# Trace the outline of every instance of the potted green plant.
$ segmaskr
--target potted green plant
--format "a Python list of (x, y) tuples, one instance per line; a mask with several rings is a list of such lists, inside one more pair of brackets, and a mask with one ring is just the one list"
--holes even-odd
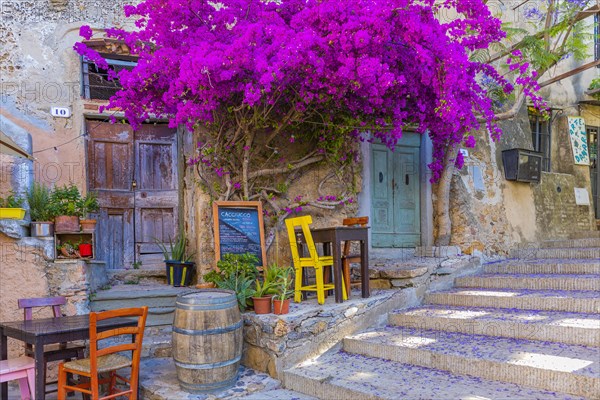
[(251, 305), (251, 297), (257, 292), (253, 286), (258, 274), (256, 266), (258, 260), (256, 256), (250, 253), (238, 254), (225, 253), (217, 263), (217, 268), (203, 276), (204, 282), (212, 282), (219, 288), (233, 290), (236, 294), (240, 311), (245, 311), (248, 306)]
[(81, 195), (78, 188), (73, 183), (68, 186), (66, 185), (54, 188), (50, 195), (50, 204), (49, 202), (50, 212), (54, 215), (55, 229), (56, 233), (73, 232), (79, 232), (79, 216), (78, 212), (82, 199)]
[(272, 282), (270, 282), (265, 278), (262, 283), (259, 279), (256, 279), (255, 288), (252, 297), (254, 308), (255, 314), (266, 314), (271, 313), (272, 298), (275, 293), (274, 292), (275, 287)]
[(290, 299), (294, 293), (292, 286), (293, 280), (294, 269), (290, 267), (286, 267), (284, 268), (278, 268), (276, 272), (275, 283), (273, 284), (277, 287), (277, 292), (273, 299), (273, 310), (274, 314), (280, 315), (289, 313), (289, 307)]
[(56, 244), (56, 249), (57, 251), (56, 258), (67, 258), (71, 259), (80, 258), (80, 254), (78, 250), (76, 245), (69, 241), (63, 241), (65, 242), (60, 242)]
[(26, 211), (23, 207), (24, 199), (12, 192), (9, 196), (5, 198), (0, 198), (0, 219), (24, 219)]
[(36, 182), (34, 182), (30, 190), (27, 194), (28, 203), (30, 208), (31, 224), (30, 222), (31, 232), (31, 236), (36, 237), (45, 237), (52, 236), (54, 232), (54, 224), (52, 221), (54, 217), (52, 214), (50, 206), (50, 200), (51, 190), (46, 185)]
[(163, 253), (166, 266), (167, 283), (175, 287), (186, 286), (190, 285), (195, 263), (191, 261), (194, 256), (194, 253), (189, 253), (187, 249), (187, 243), (184, 230), (180, 228), (180, 233), (173, 239), (169, 238), (168, 247), (160, 241), (155, 239), (155, 241)]
[(82, 198), (78, 205), (78, 215), (80, 219), (80, 223), (82, 232), (93, 233), (95, 229), (97, 223), (97, 219), (88, 219), (90, 213), (96, 213), (99, 209), (99, 205), (96, 193), (92, 192), (88, 192), (86, 196)]

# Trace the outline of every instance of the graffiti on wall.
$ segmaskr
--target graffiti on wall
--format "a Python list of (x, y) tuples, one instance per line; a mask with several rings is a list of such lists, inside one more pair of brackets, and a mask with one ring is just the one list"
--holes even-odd
[(585, 126), (585, 120), (581, 117), (568, 117), (569, 134), (570, 136), (572, 147), (575, 164), (580, 165), (590, 165), (589, 151), (587, 141), (587, 136)]

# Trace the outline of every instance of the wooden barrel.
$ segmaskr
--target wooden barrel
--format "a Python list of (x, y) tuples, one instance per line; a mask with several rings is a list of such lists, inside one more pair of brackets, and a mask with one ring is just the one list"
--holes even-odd
[(204, 393), (224, 389), (236, 383), (242, 352), (242, 322), (235, 293), (233, 291), (217, 289), (205, 289), (198, 291), (181, 294), (177, 298), (172, 337), (172, 352), (180, 385), (185, 390), (192, 393)]

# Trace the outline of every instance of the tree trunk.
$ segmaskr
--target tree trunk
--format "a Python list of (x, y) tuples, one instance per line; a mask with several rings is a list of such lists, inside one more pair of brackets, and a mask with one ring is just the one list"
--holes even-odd
[(437, 235), (435, 242), (436, 246), (448, 246), (451, 239), (451, 232), (452, 226), (449, 212), (450, 204), (450, 192), (453, 173), (455, 169), (455, 160), (459, 150), (459, 146), (456, 145), (447, 149), (444, 160), (444, 169), (437, 184), (436, 193), (436, 213)]

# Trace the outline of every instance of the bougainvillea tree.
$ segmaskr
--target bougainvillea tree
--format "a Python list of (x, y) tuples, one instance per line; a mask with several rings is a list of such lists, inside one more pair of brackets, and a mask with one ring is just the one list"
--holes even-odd
[[(489, 64), (471, 60), (471, 54), (505, 38), (500, 21), (492, 16), (483, 0), (414, 1), (410, 0), (223, 0), (216, 2), (201, 0), (145, 0), (138, 5), (125, 7), (125, 14), (136, 19), (136, 31), (106, 30), (107, 36), (123, 40), (140, 59), (132, 71), (123, 70), (118, 74), (123, 89), (112, 98), (108, 107), (120, 107), (134, 128), (151, 116), (167, 117), (172, 127), (184, 125), (199, 136), (197, 153), (190, 156), (189, 163), (197, 168), (202, 186), (215, 199), (262, 199), (269, 205), (271, 214), (284, 215), (308, 205), (328, 207), (351, 201), (355, 188), (345, 172), (359, 161), (356, 143), (366, 140), (381, 141), (392, 148), (408, 126), (430, 136), (433, 143), (432, 182), (442, 177), (445, 166), (461, 165), (462, 160), (455, 150), (461, 145), (474, 146), (472, 132), (483, 127), (496, 139), (501, 132), (494, 122), (495, 112), (482, 78), (493, 81), (505, 92), (511, 92), (513, 86)], [(323, 191), (315, 198), (286, 198), (287, 187), (305, 170), (323, 162), (335, 164), (328, 176), (340, 183), (337, 194)], [(77, 43), (75, 50), (108, 71), (106, 61), (83, 43)], [(525, 79), (531, 74), (530, 69), (513, 58), (514, 69)], [(449, 10), (456, 18), (445, 22), (437, 18), (440, 10)], [(93, 33), (89, 27), (82, 27), (80, 34), (88, 40)]]

